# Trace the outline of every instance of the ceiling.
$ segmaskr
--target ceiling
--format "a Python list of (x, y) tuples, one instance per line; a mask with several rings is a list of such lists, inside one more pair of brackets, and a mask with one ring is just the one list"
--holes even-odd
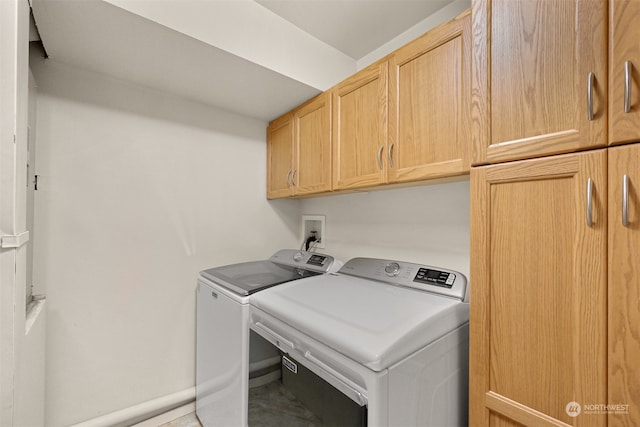
[(293, 24), (299, 28), (356, 60), (363, 57), (453, 1), (452, 0), (306, 0), (257, 0), (255, 1)]
[(451, 18), (468, 6), (469, 0), (138, 0), (31, 0), (34, 18), (49, 60), (113, 77), (154, 89), (161, 90), (247, 116), (265, 120), (271, 120), (357, 71), (369, 55), (384, 56), (378, 50), (412, 31), (422, 33), (435, 24)]

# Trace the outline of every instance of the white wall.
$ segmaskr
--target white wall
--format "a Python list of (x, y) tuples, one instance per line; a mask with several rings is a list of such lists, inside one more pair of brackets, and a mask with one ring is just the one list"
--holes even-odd
[(463, 178), (460, 182), (347, 194), (302, 200), (302, 213), (312, 215), (326, 215), (325, 238), (326, 249), (321, 250), (345, 261), (353, 257), (361, 256), (394, 259), (450, 268), (469, 275), (469, 180)]
[(25, 236), (27, 229), (27, 206), (26, 175), (29, 107), (28, 90), (28, 62), (29, 6), (27, 0), (0, 1), (0, 228), (1, 244), (0, 252), (0, 426), (43, 426), (44, 402), (44, 313), (40, 316), (32, 315), (27, 325), (26, 293), (27, 271), (27, 240), (23, 238), (18, 239), (11, 236)]
[(443, 23), (451, 20), (464, 11), (471, 7), (471, 0), (454, 0), (451, 3), (407, 30), (357, 61), (357, 68), (361, 69), (390, 53), (396, 50), (430, 30)]
[(46, 425), (52, 427), (73, 424), (192, 387), (195, 381), (195, 285), (198, 271), (212, 266), (268, 257), (279, 248), (297, 246), (301, 202), (285, 200), (269, 202), (265, 198), (266, 178), (265, 122), (250, 119), (62, 65), (51, 60), (31, 62), (38, 85), (38, 173), (41, 177), (36, 198), (35, 282), (46, 282), (48, 306), (46, 401)]
[[(18, 427), (23, 426), (33, 427), (44, 426), (45, 396), (46, 318), (46, 308), (45, 289), (41, 286), (37, 286), (32, 288), (36, 299), (29, 302), (28, 309), (24, 306), (26, 301), (25, 294), (21, 293), (16, 315), (21, 317), (16, 330), (16, 355), (16, 372), (14, 384), (15, 407), (13, 425)], [(29, 231), (30, 241), (21, 249), (25, 251), (24, 268), (24, 280), (25, 292), (32, 283), (33, 264), (32, 259), (35, 234), (33, 224), (34, 198), (33, 183), (34, 149), (36, 118), (36, 104), (37, 92), (33, 75), (29, 72), (28, 87), (28, 118), (30, 149), (30, 161), (31, 169), (27, 177), (29, 187), (26, 191), (26, 224)], [(25, 63), (29, 60), (26, 49), (23, 53)], [(26, 163), (22, 170), (26, 176)]]

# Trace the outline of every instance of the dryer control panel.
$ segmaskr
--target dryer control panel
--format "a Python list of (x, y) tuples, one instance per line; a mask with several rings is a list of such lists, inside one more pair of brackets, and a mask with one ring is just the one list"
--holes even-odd
[(443, 286), (448, 288), (452, 287), (454, 283), (456, 278), (456, 274), (454, 273), (443, 271), (425, 268), (419, 268), (419, 269), (413, 282), (418, 282), (422, 283), (433, 284), (439, 286)]
[(400, 261), (369, 258), (355, 258), (350, 260), (340, 269), (338, 273), (384, 282), (390, 284), (429, 292), (464, 300), (467, 286), (467, 280), (463, 273), (443, 268)]

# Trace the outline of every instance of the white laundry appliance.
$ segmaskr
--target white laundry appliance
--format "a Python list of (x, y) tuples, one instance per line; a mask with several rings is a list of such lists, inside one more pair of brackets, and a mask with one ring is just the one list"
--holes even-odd
[(247, 262), (217, 267), (202, 271), (198, 279), (197, 296), (196, 406), (196, 413), (204, 427), (223, 426), (247, 426), (247, 397), (250, 373), (258, 375), (275, 363), (279, 367), (280, 359), (279, 352), (257, 335), (249, 332), (249, 300), (261, 290), (292, 281), (337, 270), (342, 264), (329, 255), (286, 249), (277, 252), (267, 260)]
[[(283, 359), (283, 370), (298, 371), (301, 364), (360, 409), (360, 416), (348, 425), (393, 426), (466, 426), (468, 422), (468, 360), (469, 306), (464, 301), (468, 281), (463, 274), (447, 269), (405, 262), (365, 258), (356, 258), (349, 261), (335, 274), (312, 277), (263, 291), (251, 299), (251, 328), (287, 355)], [(325, 424), (333, 424), (324, 420), (337, 406), (325, 403), (317, 416)], [(312, 400), (329, 399), (323, 395)]]

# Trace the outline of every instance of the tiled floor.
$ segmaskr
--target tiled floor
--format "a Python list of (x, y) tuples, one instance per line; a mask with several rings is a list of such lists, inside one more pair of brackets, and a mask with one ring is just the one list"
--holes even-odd
[(320, 424), (320, 420), (310, 411), (278, 380), (269, 383), (262, 386), (250, 389), (249, 396), (249, 406), (248, 421), (250, 426), (255, 427), (312, 427)]
[(195, 413), (191, 413), (189, 414), (170, 422), (162, 425), (161, 427), (202, 427), (202, 426), (197, 418)]
[[(250, 389), (249, 398), (249, 425), (255, 427), (311, 427), (321, 424), (319, 420), (307, 409), (286, 389), (282, 385), (281, 381), (274, 381), (265, 385)], [(202, 427), (194, 412), (165, 424), (160, 427)]]

